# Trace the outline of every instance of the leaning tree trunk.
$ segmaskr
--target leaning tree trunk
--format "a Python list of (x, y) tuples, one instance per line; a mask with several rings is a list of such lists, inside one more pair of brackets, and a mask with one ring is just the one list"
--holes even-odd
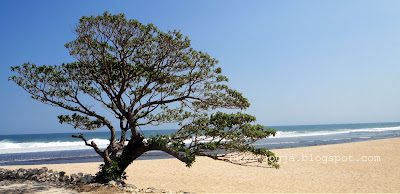
[(129, 140), (128, 145), (124, 147), (123, 151), (120, 157), (116, 159), (119, 169), (118, 173), (122, 175), (123, 173), (126, 169), (132, 162), (143, 154), (148, 151), (148, 146), (145, 145), (143, 141), (144, 137), (140, 135), (136, 135)]
[(113, 158), (109, 164), (106, 163), (101, 165), (100, 170), (96, 175), (97, 181), (102, 182), (108, 182), (114, 180), (122, 180), (126, 178), (124, 172), (128, 166), (132, 163), (132, 161), (136, 159), (149, 150), (149, 146), (143, 142), (144, 138), (141, 134), (137, 134), (130, 139), (127, 146), (124, 147), (122, 153), (119, 157)]

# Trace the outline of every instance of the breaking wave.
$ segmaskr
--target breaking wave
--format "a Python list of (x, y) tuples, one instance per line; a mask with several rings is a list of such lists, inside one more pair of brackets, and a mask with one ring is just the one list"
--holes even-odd
[[(80, 150), (88, 149), (92, 149), (92, 148), (85, 145), (83, 141), (63, 141), (41, 142), (28, 142), (18, 143), (11, 141), (7, 139), (3, 139), (5, 140), (0, 141), (0, 154), (21, 153), (40, 152), (57, 151)], [(106, 148), (109, 142), (109, 140), (105, 139), (95, 139), (97, 138), (88, 140), (88, 142), (94, 141), (98, 146), (100, 148)]]
[(400, 126), (395, 126), (397, 127), (391, 127), (375, 128), (371, 128), (351, 129), (340, 129), (328, 131), (329, 130), (323, 131), (277, 131), (277, 133), (275, 137), (270, 137), (273, 138), (278, 138), (295, 137), (314, 136), (328, 135), (343, 134), (358, 133), (362, 133), (366, 132), (366, 133), (370, 132), (374, 133), (375, 132), (393, 131), (400, 130)]

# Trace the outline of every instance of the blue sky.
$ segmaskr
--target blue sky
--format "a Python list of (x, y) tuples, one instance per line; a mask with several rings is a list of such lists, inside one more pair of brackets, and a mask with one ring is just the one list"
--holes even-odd
[[(224, 73), (230, 78), (229, 85), (243, 93), (250, 101), (252, 105), (246, 112), (257, 117), (258, 123), (269, 126), (281, 125), (344, 123), (387, 122), (400, 121), (400, 11), (400, 1), (232, 1), (120, 1), (0, 1), (0, 85), (1, 89), (0, 134), (63, 132), (74, 132), (71, 126), (59, 124), (56, 116), (67, 112), (32, 100), (23, 90), (7, 79), (11, 74), (10, 67), (29, 62), (39, 65), (51, 65), (74, 61), (63, 45), (74, 39), (73, 29), (81, 16), (100, 15), (106, 10), (114, 14), (125, 13), (127, 18), (138, 20), (143, 23), (152, 23), (164, 31), (178, 29), (191, 39), (192, 45), (195, 49), (207, 52), (213, 57), (219, 60)], [(164, 128), (174, 128), (173, 124)]]

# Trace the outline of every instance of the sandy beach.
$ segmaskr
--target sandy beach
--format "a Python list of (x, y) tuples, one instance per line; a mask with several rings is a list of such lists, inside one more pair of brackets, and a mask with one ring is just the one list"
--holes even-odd
[[(152, 187), (177, 191), (200, 192), (233, 192), (237, 193), (248, 192), (368, 192), (400, 192), (400, 138), (366, 141), (361, 142), (286, 149), (274, 150), (277, 155), (281, 157), (281, 169), (268, 168), (266, 165), (252, 166), (237, 165), (222, 161), (218, 161), (205, 157), (198, 157), (192, 168), (186, 168), (185, 164), (175, 159), (149, 160), (134, 161), (127, 171), (128, 178), (126, 182), (142, 188)], [(38, 165), (32, 166), (6, 166), (1, 168), (15, 169), (20, 168), (38, 168), (44, 166), (57, 171), (64, 171), (70, 174), (79, 172), (95, 174), (100, 163), (76, 163), (72, 164)]]

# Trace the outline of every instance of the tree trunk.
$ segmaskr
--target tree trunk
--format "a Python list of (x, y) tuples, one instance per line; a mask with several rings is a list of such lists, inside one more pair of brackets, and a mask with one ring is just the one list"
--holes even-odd
[(143, 143), (144, 137), (140, 135), (135, 135), (137, 136), (132, 137), (129, 142), (127, 146), (125, 146), (121, 155), (117, 160), (119, 169), (118, 173), (122, 175), (122, 174), (131, 163), (136, 159), (146, 152), (149, 151), (147, 146)]

